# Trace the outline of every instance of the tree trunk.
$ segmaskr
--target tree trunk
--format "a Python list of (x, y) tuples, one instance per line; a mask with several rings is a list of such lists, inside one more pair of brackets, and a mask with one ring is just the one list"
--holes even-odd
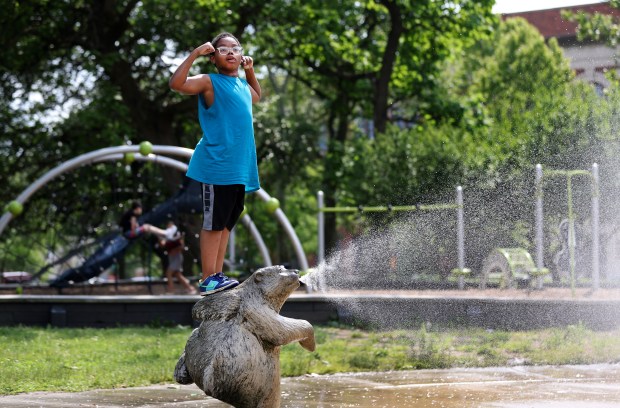
[[(338, 191), (339, 181), (337, 177), (337, 173), (341, 168), (349, 122), (350, 111), (348, 95), (343, 91), (335, 100), (330, 111), (330, 116), (328, 122), (328, 132), (329, 136), (328, 149), (323, 176), (323, 190), (325, 193), (325, 206), (332, 207), (336, 205), (335, 197)], [(337, 241), (337, 225), (335, 213), (325, 213), (325, 246), (327, 254), (335, 248)]]
[(392, 23), (382, 61), (381, 69), (378, 76), (375, 81), (374, 100), (374, 125), (377, 133), (381, 133), (385, 132), (387, 124), (389, 103), (389, 85), (396, 58), (396, 54), (401, 36), (404, 30), (400, 9), (394, 0), (382, 0), (381, 3), (388, 9)]

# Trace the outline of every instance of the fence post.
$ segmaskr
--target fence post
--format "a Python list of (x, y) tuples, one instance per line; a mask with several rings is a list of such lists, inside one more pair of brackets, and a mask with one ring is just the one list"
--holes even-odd
[(323, 191), (318, 191), (317, 195), (318, 217), (318, 243), (317, 266), (321, 265), (324, 261), (325, 257), (325, 235), (324, 226), (325, 222), (324, 217), (324, 213), (322, 210), (324, 207), (324, 195)]
[(592, 164), (592, 242), (592, 288), (595, 290), (599, 289), (600, 267), (599, 228), (599, 171), (597, 163)]

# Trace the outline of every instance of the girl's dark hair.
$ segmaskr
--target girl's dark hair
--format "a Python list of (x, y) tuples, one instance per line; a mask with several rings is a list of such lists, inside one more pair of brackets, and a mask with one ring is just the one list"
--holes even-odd
[(132, 202), (131, 206), (131, 210), (135, 210), (135, 209), (143, 207), (142, 206), (142, 205), (139, 201), (136, 201)]
[(214, 48), (217, 48), (218, 44), (219, 41), (224, 38), (229, 37), (234, 39), (239, 44), (240, 44), (239, 40), (232, 34), (227, 32), (223, 32), (219, 34), (211, 41), (211, 42)]

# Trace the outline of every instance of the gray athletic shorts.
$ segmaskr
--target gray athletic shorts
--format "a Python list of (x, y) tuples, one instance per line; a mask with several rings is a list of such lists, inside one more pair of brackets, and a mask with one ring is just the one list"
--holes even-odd
[(175, 254), (169, 255), (168, 258), (169, 262), (168, 266), (168, 270), (177, 271), (182, 271), (183, 269), (183, 256), (182, 251), (179, 251)]
[(236, 224), (244, 208), (245, 190), (245, 186), (240, 184), (230, 185), (224, 185), (202, 184), (203, 202), (203, 229), (210, 231), (221, 231), (225, 228), (231, 231)]

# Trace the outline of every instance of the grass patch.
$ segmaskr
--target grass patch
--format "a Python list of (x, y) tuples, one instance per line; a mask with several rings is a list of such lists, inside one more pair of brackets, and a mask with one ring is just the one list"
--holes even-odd
[[(519, 332), (491, 331), (480, 329), (429, 330), (423, 324), (418, 330), (370, 331), (338, 327), (315, 327), (317, 350), (311, 354), (296, 344), (285, 345), (281, 351), (281, 371), (283, 376), (295, 376), (310, 373), (326, 374), (341, 372), (377, 371), (429, 368), (502, 366), (517, 361), (521, 364), (541, 365), (546, 364), (584, 364), (608, 362), (620, 362), (620, 330), (602, 332), (592, 331), (580, 325), (563, 328)], [(13, 327), (0, 327), (0, 391), (2, 395), (36, 391), (78, 391), (97, 388), (115, 388), (174, 382), (172, 377), (174, 366), (191, 331), (189, 327), (136, 327), (105, 329), (72, 329)]]
[(150, 328), (142, 327), (103, 329), (62, 329), (18, 327), (14, 328), (2, 327), (0, 331), (0, 379), (0, 394), (4, 394), (48, 390), (78, 391), (96, 388), (110, 388), (140, 386), (172, 381), (172, 373), (177, 360), (190, 332), (190, 328)]

